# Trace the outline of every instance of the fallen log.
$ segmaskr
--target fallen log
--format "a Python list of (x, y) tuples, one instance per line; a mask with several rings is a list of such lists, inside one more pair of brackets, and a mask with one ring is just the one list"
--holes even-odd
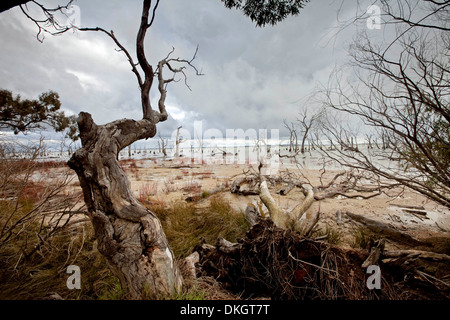
[(399, 204), (391, 203), (390, 206), (395, 206), (395, 207), (411, 209), (421, 210), (425, 210), (426, 209), (422, 206), (418, 206), (410, 205)]
[[(347, 264), (347, 257), (336, 257), (341, 254), (339, 248), (332, 249), (324, 242), (309, 240), (290, 230), (279, 228), (269, 219), (262, 219), (248, 231), (245, 238), (239, 240), (237, 244), (233, 244), (219, 240), (214, 249), (205, 245), (196, 248), (200, 254), (200, 260), (199, 267), (204, 274), (214, 277), (232, 292), (238, 292), (244, 296), (265, 296), (277, 299), (307, 299), (324, 298), (333, 299), (351, 295), (350, 287), (359, 287), (355, 292), (366, 291), (360, 297), (366, 298), (372, 294), (364, 289), (365, 283), (365, 275), (360, 266), (364, 259), (364, 253), (355, 252), (353, 258), (358, 261), (356, 265)], [(338, 269), (343, 271), (339, 275), (334, 269), (334, 264), (339, 264)], [(359, 281), (349, 278), (343, 279), (352, 273)]]
[(259, 179), (258, 179), (254, 176), (246, 176), (235, 179), (230, 186), (230, 192), (246, 196), (247, 195), (259, 195), (260, 191), (259, 186)]
[(450, 256), (445, 254), (437, 253), (428, 251), (414, 250), (392, 250), (383, 252), (380, 258), (380, 263), (386, 271), (398, 276), (391, 278), (402, 286), (403, 282), (410, 282), (410, 291), (422, 295), (422, 291), (427, 291), (428, 298), (436, 298), (441, 299), (444, 293), (447, 299), (450, 298)]
[(422, 216), (422, 218), (429, 219), (427, 216), (427, 212), (425, 211), (416, 210), (410, 209), (402, 209), (403, 212), (410, 213), (410, 214)]
[(348, 211), (344, 212), (348, 217), (357, 222), (363, 225), (373, 232), (377, 233), (378, 235), (383, 236), (391, 240), (402, 243), (402, 244), (414, 247), (417, 246), (426, 246), (427, 244), (426, 242), (418, 240), (407, 234), (383, 223), (366, 217), (362, 215), (355, 214)]

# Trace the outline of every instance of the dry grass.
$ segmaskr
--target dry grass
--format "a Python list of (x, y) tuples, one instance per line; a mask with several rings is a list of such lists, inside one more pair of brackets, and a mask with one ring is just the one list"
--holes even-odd
[(144, 183), (139, 190), (139, 199), (141, 203), (148, 203), (150, 199), (150, 197), (155, 196), (158, 192), (158, 182), (156, 181), (151, 181)]
[[(81, 204), (81, 195), (80, 191), (67, 193), (68, 187), (71, 183), (71, 176), (66, 165), (61, 162), (40, 162), (36, 160), (38, 155), (45, 151), (41, 144), (27, 148), (33, 152), (30, 159), (15, 160), (0, 144), (0, 290), (0, 299), (42, 299), (52, 292), (57, 292), (65, 299), (98, 299), (109, 291), (109, 287), (115, 280), (109, 271), (103, 258), (97, 251), (91, 225), (84, 222), (83, 208)], [(69, 275), (65, 272), (70, 264), (78, 265), (81, 269), (82, 290), (69, 290), (65, 284)]]
[(199, 194), (202, 187), (200, 183), (196, 181), (192, 180), (190, 181), (185, 182), (182, 188), (183, 191), (190, 194)]
[[(54, 236), (33, 255), (25, 259), (17, 259), (17, 253), (25, 238), (21, 239), (3, 248), (0, 253), (0, 299), (43, 299), (55, 291), (65, 299), (102, 299), (121, 298), (116, 292), (118, 280), (110, 272), (103, 257), (97, 251), (92, 229), (89, 223), (67, 228)], [(69, 276), (66, 272), (67, 267), (72, 264), (79, 266), (81, 270), (81, 290), (69, 290), (65, 284)]]
[[(2, 248), (0, 252), (0, 299), (43, 299), (55, 291), (65, 299), (102, 300), (124, 299), (123, 291), (118, 280), (110, 271), (103, 256), (97, 251), (95, 237), (90, 223), (81, 223), (65, 228), (51, 238), (34, 254), (26, 259), (20, 258), (20, 251), (24, 241), (30, 241), (33, 232), (39, 227), (36, 223), (22, 237)], [(167, 205), (163, 202), (153, 202), (151, 209), (158, 215), (162, 222), (170, 243), (177, 257), (181, 258), (191, 253), (195, 246), (201, 243), (203, 239), (208, 242), (215, 242), (219, 236), (232, 240), (239, 238), (245, 233), (248, 227), (242, 213), (234, 211), (229, 204), (218, 197), (211, 197), (210, 207), (199, 209), (192, 204), (178, 202)], [(209, 277), (200, 277), (186, 285), (182, 292), (171, 298), (174, 299), (201, 300), (208, 299), (235, 299), (239, 297), (227, 292), (217, 281)], [(72, 264), (79, 266), (81, 270), (81, 290), (69, 290), (65, 284), (69, 276), (66, 272), (67, 267)]]
[(361, 226), (352, 230), (353, 239), (352, 243), (350, 243), (351, 247), (355, 248), (368, 249), (369, 244), (377, 239), (376, 235), (375, 235), (366, 228), (362, 226)]
[(182, 293), (180, 293), (174, 297), (174, 299), (181, 300), (238, 300), (242, 298), (238, 295), (234, 294), (224, 288), (217, 280), (212, 277), (206, 276), (201, 276), (193, 281), (186, 283)]
[(175, 202), (168, 205), (163, 202), (154, 202), (148, 206), (160, 219), (171, 246), (174, 252), (177, 257), (184, 257), (192, 253), (193, 249), (204, 241), (208, 243), (215, 243), (220, 236), (230, 241), (235, 241), (244, 235), (249, 226), (242, 212), (238, 212), (231, 207), (229, 203), (221, 198), (219, 194), (208, 198), (209, 205), (198, 209), (193, 203), (187, 203), (183, 201)]

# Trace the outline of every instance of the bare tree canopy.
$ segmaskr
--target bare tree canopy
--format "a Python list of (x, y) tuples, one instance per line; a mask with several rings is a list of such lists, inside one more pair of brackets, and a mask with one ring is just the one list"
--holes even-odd
[[(324, 136), (330, 140), (338, 141), (344, 151), (339, 154), (328, 154), (344, 164), (354, 168), (366, 170), (409, 187), (446, 206), (450, 206), (450, 76), (449, 53), (450, 36), (448, 28), (448, 15), (441, 19), (441, 13), (448, 12), (450, 2), (423, 1), (407, 2), (393, 2), (381, 1), (387, 26), (394, 27), (394, 35), (383, 43), (377, 43), (364, 31), (350, 48), (351, 67), (357, 76), (356, 81), (347, 81), (343, 76), (344, 72), (338, 71), (333, 74), (326, 89), (323, 101), (328, 108), (359, 119), (368, 128), (382, 141), (382, 152), (368, 154), (348, 143), (347, 138), (352, 134), (341, 125), (331, 122), (324, 128)], [(426, 14), (419, 20), (415, 20), (417, 7), (425, 10)], [(398, 162), (399, 168), (395, 170), (387, 163)]]

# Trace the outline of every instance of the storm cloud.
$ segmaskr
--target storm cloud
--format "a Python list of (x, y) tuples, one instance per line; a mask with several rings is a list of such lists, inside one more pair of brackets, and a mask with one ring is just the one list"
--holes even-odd
[[(357, 9), (352, 3), (337, 1), (310, 1), (298, 16), (291, 17), (273, 27), (259, 28), (239, 11), (226, 9), (220, 0), (172, 0), (161, 2), (154, 24), (149, 32), (145, 45), (150, 62), (155, 64), (175, 48), (173, 56), (191, 59), (198, 45), (198, 51), (194, 64), (204, 75), (198, 76), (191, 70), (187, 72), (189, 88), (184, 85), (184, 80), (169, 85), (166, 103), (170, 115), (169, 120), (158, 126), (163, 135), (168, 136), (180, 125), (189, 130), (195, 121), (202, 120), (204, 129), (214, 128), (224, 131), (228, 128), (281, 129), (283, 135), (283, 119), (295, 119), (299, 108), (318, 84), (326, 82), (333, 67), (346, 62), (348, 48), (356, 29), (348, 28), (336, 35), (338, 23), (337, 17), (353, 16)], [(141, 119), (139, 87), (126, 58), (105, 34), (93, 32), (68, 32), (59, 36), (46, 35), (43, 44), (36, 40), (37, 27), (17, 7), (1, 14), (0, 19), (1, 58), (0, 63), (0, 87), (29, 98), (35, 98), (44, 91), (53, 90), (59, 93), (64, 109), (69, 113), (90, 112), (96, 122), (100, 124), (123, 118)], [(90, 1), (78, 0), (73, 3), (80, 8), (80, 22), (82, 27), (101, 27), (114, 31), (115, 35), (130, 52), (134, 53), (136, 33), (140, 23), (141, 1)], [(152, 90), (152, 104), (157, 105), (158, 93), (156, 86)], [(45, 1), (51, 5), (59, 1)]]

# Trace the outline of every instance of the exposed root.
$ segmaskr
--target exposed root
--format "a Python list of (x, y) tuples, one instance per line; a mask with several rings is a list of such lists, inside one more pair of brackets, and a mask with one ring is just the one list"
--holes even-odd
[[(409, 256), (394, 256), (388, 259), (389, 253), (382, 254), (378, 263), (381, 269), (381, 289), (370, 290), (367, 285), (368, 275), (362, 266), (369, 255), (369, 251), (339, 248), (324, 242), (308, 239), (293, 231), (279, 228), (270, 220), (261, 220), (248, 231), (246, 237), (235, 244), (220, 240), (215, 247), (208, 245), (199, 246), (197, 249), (200, 254), (199, 268), (203, 273), (214, 277), (232, 292), (241, 293), (243, 297), (265, 296), (275, 299), (403, 299), (414, 298), (450, 298), (450, 289), (448, 281), (449, 272), (445, 270), (437, 274), (433, 273), (430, 263), (438, 267), (446, 263), (450, 257), (443, 255), (439, 256), (439, 261), (430, 261), (427, 257)], [(409, 269), (407, 261), (408, 257), (413, 258), (416, 269)], [(427, 269), (419, 268), (427, 258)]]

